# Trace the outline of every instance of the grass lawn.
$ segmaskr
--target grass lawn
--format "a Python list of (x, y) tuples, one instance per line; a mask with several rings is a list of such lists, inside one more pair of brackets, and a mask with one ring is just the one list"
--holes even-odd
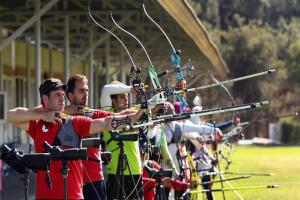
[[(251, 146), (247, 147), (235, 146), (236, 152), (232, 153), (230, 158), (233, 162), (228, 171), (237, 172), (262, 172), (275, 174), (272, 176), (252, 176), (251, 178), (234, 181), (229, 181), (234, 187), (255, 186), (259, 185), (278, 184), (280, 188), (274, 189), (262, 189), (240, 190), (238, 191), (245, 200), (289, 200), (300, 199), (300, 146), (296, 147), (259, 147)], [(225, 193), (227, 199), (231, 200), (240, 199), (232, 192), (230, 191)], [(221, 192), (215, 193), (216, 200), (223, 199), (222, 194)], [(220, 184), (214, 184), (213, 188), (221, 188)], [(228, 178), (240, 175), (225, 175)], [(225, 184), (226, 187), (229, 187)]]

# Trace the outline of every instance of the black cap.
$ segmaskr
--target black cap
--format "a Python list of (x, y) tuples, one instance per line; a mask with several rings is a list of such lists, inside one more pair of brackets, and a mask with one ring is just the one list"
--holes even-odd
[(48, 94), (52, 91), (57, 90), (55, 89), (62, 88), (65, 92), (67, 88), (67, 86), (66, 85), (62, 83), (59, 79), (54, 78), (51, 78), (47, 79), (40, 85), (39, 90), (40, 95), (47, 94)]

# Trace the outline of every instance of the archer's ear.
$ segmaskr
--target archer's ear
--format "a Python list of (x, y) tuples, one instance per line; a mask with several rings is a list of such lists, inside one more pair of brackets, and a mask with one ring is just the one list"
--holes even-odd
[(42, 97), (41, 97), (44, 104), (44, 105), (48, 104), (49, 98), (47, 95), (43, 94)]
[(117, 100), (115, 98), (111, 98), (112, 104), (112, 106), (115, 106), (117, 104)]
[(72, 92), (67, 92), (66, 95), (67, 99), (71, 102), (73, 101), (74, 96)]

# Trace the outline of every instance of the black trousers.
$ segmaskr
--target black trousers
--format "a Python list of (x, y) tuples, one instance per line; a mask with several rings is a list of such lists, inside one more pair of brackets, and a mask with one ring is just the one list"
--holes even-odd
[[(125, 196), (124, 200), (125, 199), (131, 200), (136, 199), (143, 199), (143, 190), (142, 179), (141, 175), (134, 175), (132, 176), (134, 180), (135, 184), (132, 183), (132, 179), (131, 176), (128, 175), (124, 175), (124, 187), (122, 188), (120, 188), (120, 194), (116, 194), (116, 189), (119, 185), (121, 187), (118, 182), (116, 176), (116, 175), (109, 174), (108, 176), (107, 183), (107, 199), (110, 200), (118, 199), (117, 197), (122, 195), (124, 190)], [(138, 191), (138, 195), (137, 193), (136, 191)], [(136, 186), (136, 190), (135, 188)]]
[[(208, 200), (214, 200), (214, 198), (212, 192), (206, 192), (206, 196)], [(205, 184), (204, 183), (203, 188), (207, 190), (211, 190), (212, 189), (212, 185), (210, 182), (209, 184)], [(210, 176), (203, 176), (202, 178), (202, 182), (207, 182), (211, 181), (211, 180)]]
[(83, 187), (83, 191), (84, 199), (87, 200), (106, 200), (106, 195), (105, 182), (103, 181), (96, 181), (98, 182), (93, 182), (85, 184)]

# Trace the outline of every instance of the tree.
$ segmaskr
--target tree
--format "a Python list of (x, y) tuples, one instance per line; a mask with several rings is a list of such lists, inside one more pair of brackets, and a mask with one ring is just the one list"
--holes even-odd
[[(230, 70), (230, 76), (237, 77), (259, 72), (268, 69), (268, 66), (273, 66), (277, 59), (277, 47), (273, 37), (271, 28), (266, 28), (258, 26), (254, 23), (252, 23), (249, 25), (243, 26), (239, 28), (232, 28), (222, 34), (223, 38), (223, 42), (221, 48), (225, 60)], [(256, 79), (236, 83), (233, 87), (236, 97), (237, 95), (244, 102), (249, 102), (256, 101), (258, 96), (259, 98), (262, 94), (263, 96), (260, 85), (263, 79)]]

